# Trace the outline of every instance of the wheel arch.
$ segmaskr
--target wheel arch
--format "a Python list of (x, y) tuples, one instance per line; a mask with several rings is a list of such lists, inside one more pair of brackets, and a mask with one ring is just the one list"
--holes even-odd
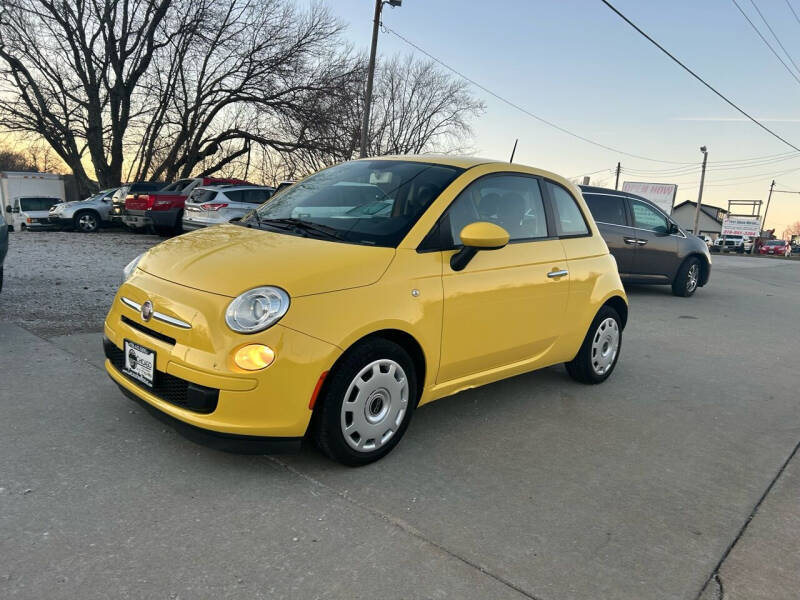
[(603, 304), (598, 311), (604, 307), (607, 306), (614, 309), (620, 316), (622, 329), (624, 330), (628, 317), (628, 305), (622, 297), (614, 295), (607, 299)]
[(700, 280), (698, 283), (698, 287), (704, 286), (708, 281), (710, 273), (710, 262), (706, 256), (699, 252), (692, 252), (684, 257), (674, 275), (672, 282), (674, 281), (687, 261), (693, 258), (697, 258), (700, 264), (701, 272)]
[(102, 217), (98, 211), (94, 208), (81, 208), (74, 213), (72, 217), (73, 222), (76, 223), (78, 218), (83, 214), (89, 213), (93, 213), (96, 218), (98, 223), (98, 228), (102, 221)]
[(377, 330), (362, 336), (351, 343), (337, 359), (331, 368), (331, 370), (335, 369), (338, 364), (346, 354), (359, 345), (370, 339), (379, 338), (385, 339), (398, 345), (404, 349), (409, 355), (412, 360), (416, 371), (417, 387), (417, 402), (421, 398), (424, 388), (425, 380), (427, 372), (427, 363), (425, 355), (421, 345), (414, 336), (403, 330), (391, 328)]

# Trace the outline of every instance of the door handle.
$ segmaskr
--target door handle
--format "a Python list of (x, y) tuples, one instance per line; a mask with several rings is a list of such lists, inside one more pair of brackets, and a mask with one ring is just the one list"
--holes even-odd
[(548, 273), (547, 276), (549, 278), (557, 278), (568, 275), (568, 271), (563, 269), (561, 270), (555, 270)]
[(629, 245), (633, 245), (637, 243), (637, 240), (634, 238), (623, 238), (624, 243)]
[(636, 242), (639, 246), (643, 246), (647, 244), (649, 240), (637, 239)]

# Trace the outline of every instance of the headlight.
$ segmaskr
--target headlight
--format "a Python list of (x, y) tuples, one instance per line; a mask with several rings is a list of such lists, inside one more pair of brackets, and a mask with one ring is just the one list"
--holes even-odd
[(274, 324), (287, 312), (290, 302), (288, 294), (282, 289), (272, 286), (265, 286), (252, 289), (243, 293), (232, 301), (227, 308), (225, 317), (227, 325), (234, 331), (241, 333), (253, 333), (264, 330)]
[(126, 282), (134, 272), (138, 264), (145, 253), (142, 253), (135, 258), (124, 267), (123, 272), (122, 283)]

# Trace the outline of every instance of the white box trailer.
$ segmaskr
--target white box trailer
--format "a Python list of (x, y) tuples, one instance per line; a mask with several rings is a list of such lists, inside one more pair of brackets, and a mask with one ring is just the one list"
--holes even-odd
[(45, 226), (47, 219), (47, 207), (42, 215), (39, 215), (42, 207), (33, 205), (29, 208), (38, 214), (33, 215), (21, 205), (20, 198), (41, 199), (39, 203), (48, 198), (54, 198), (63, 203), (66, 198), (65, 183), (62, 175), (47, 173), (31, 172), (1, 171), (0, 176), (0, 207), (6, 214), (6, 220), (13, 229), (18, 230), (24, 226)]

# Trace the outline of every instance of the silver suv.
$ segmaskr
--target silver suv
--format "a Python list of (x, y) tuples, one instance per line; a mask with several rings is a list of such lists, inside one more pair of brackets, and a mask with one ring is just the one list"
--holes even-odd
[(118, 187), (104, 190), (84, 200), (60, 203), (50, 208), (48, 213), (50, 223), (56, 226), (64, 228), (73, 228), (80, 232), (89, 233), (97, 231), (102, 224), (109, 224), (111, 220), (110, 214), (112, 205), (111, 200)]
[(228, 222), (235, 218), (240, 218), (270, 198), (275, 191), (273, 187), (248, 185), (224, 185), (202, 186), (194, 189), (185, 202), (183, 217), (183, 227), (184, 231), (192, 230)]

